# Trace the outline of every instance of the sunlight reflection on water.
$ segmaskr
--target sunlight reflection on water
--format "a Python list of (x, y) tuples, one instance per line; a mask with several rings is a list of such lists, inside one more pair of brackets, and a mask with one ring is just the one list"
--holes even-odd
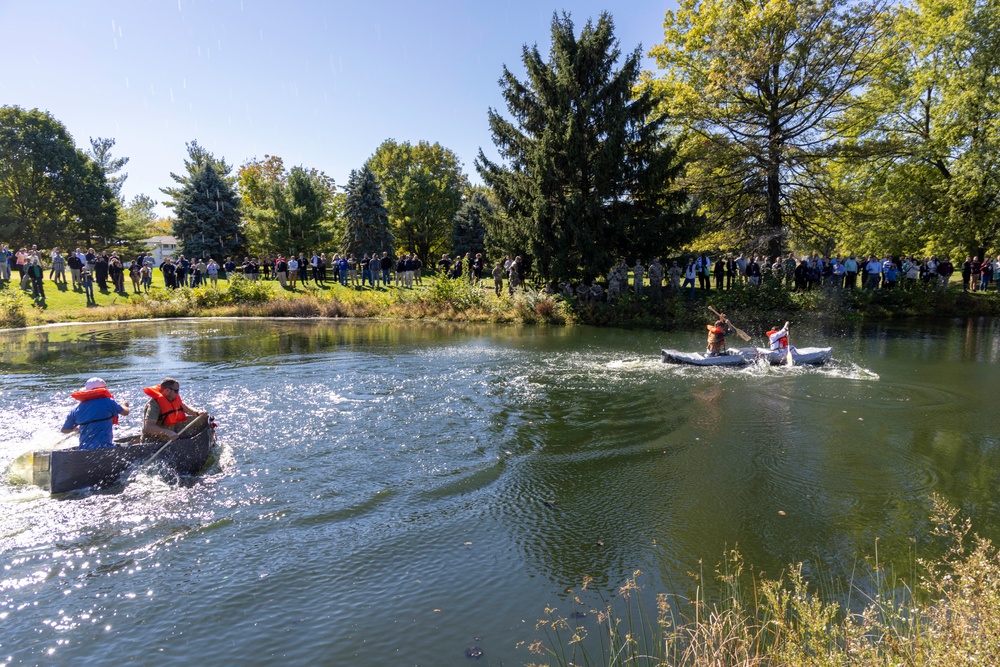
[[(848, 571), (877, 536), (886, 555), (909, 552), (911, 535), (921, 532), (926, 495), (936, 490), (980, 511), (978, 529), (1000, 524), (991, 496), (1000, 457), (985, 397), (1000, 393), (997, 373), (962, 361), (969, 350), (946, 335), (836, 339), (834, 363), (821, 368), (697, 369), (660, 363), (661, 333), (312, 322), (176, 322), (117, 324), (7, 334), (0, 369), (15, 381), (0, 386), (0, 398), (15, 411), (0, 450), (4, 470), (21, 454), (55, 442), (73, 390), (96, 373), (136, 409), (119, 431), (138, 430), (143, 388), (167, 375), (179, 376), (186, 401), (216, 414), (222, 446), (204, 474), (182, 479), (154, 466), (135, 473), (126, 485), (52, 498), (31, 486), (0, 483), (0, 613), (17, 646), (0, 637), (0, 653), (26, 663), (44, 662), (53, 648), (60, 661), (93, 660), (113, 643), (115, 660), (143, 662), (150, 647), (163, 647), (179, 659), (223, 664), (233, 643), (263, 662), (377, 663), (466, 664), (464, 647), (481, 636), (491, 659), (517, 664), (531, 658), (511, 647), (534, 636), (528, 619), (588, 576), (610, 597), (636, 567), (649, 571), (655, 589), (688, 592), (687, 571), (738, 543), (753, 564), (773, 570), (800, 559), (831, 572)], [(671, 346), (691, 349), (694, 338), (676, 333)]]

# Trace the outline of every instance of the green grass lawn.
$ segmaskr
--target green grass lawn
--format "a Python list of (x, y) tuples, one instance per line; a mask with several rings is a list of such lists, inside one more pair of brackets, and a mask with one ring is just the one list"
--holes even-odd
[[(124, 292), (115, 292), (111, 281), (107, 283), (107, 290), (101, 291), (95, 281), (94, 294), (96, 303), (90, 305), (82, 288), (74, 288), (71, 283), (55, 283), (46, 277), (44, 281), (45, 299), (32, 299), (30, 287), (20, 291), (27, 303), (28, 323), (37, 324), (67, 321), (89, 320), (118, 319), (134, 305), (137, 309), (150, 299), (160, 301), (179, 295), (180, 291), (166, 290), (161, 272), (154, 271), (148, 299), (142, 290), (137, 294), (130, 279), (126, 276)], [(321, 285), (312, 281), (282, 288), (277, 280), (259, 280), (256, 284), (269, 291), (275, 301), (295, 301), (301, 299), (331, 299), (350, 302), (371, 301), (382, 304), (394, 297), (400, 297), (405, 293), (418, 300), (438, 279), (432, 276), (422, 276), (422, 284), (414, 284), (412, 291), (403, 287), (377, 285), (374, 289), (357, 285), (342, 286), (336, 281), (328, 280)], [(493, 299), (493, 281), (488, 278), (479, 289), (485, 298)], [(227, 293), (231, 282), (219, 278), (217, 285), (219, 292)], [(12, 286), (20, 285), (15, 273), (12, 277)], [(0, 280), (0, 290), (8, 284)], [(211, 283), (205, 282), (202, 287), (210, 287)], [(137, 310), (136, 316), (142, 316)]]

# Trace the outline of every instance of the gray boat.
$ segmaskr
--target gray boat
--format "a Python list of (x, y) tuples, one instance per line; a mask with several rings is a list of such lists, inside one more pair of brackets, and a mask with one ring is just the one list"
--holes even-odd
[(78, 448), (39, 450), (32, 453), (32, 482), (53, 494), (63, 493), (89, 487), (102, 487), (115, 484), (133, 466), (154, 458), (181, 475), (192, 475), (202, 470), (208, 461), (214, 442), (214, 427), (207, 415), (198, 415), (181, 433), (181, 437), (169, 443), (159, 442), (133, 442), (137, 438), (126, 438), (116, 442), (116, 447), (93, 450), (82, 450)]
[[(661, 349), (661, 360), (665, 363), (687, 364), (701, 366), (728, 366), (733, 367), (744, 366), (761, 361), (776, 365), (787, 364), (788, 350), (772, 350), (765, 348), (748, 348), (731, 349), (715, 357), (697, 352), (686, 352), (669, 349)], [(832, 358), (832, 348), (798, 348), (792, 347), (793, 365), (822, 365)]]

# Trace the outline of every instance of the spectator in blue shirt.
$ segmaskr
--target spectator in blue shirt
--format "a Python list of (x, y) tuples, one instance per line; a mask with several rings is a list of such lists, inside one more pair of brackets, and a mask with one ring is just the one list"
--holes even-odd
[(79, 449), (90, 450), (114, 447), (113, 434), (113, 425), (118, 423), (118, 415), (128, 415), (130, 411), (128, 402), (124, 400), (123, 405), (116, 402), (108, 390), (104, 380), (96, 377), (88, 380), (82, 390), (73, 393), (72, 397), (81, 402), (68, 415), (61, 430), (64, 434), (79, 431)]

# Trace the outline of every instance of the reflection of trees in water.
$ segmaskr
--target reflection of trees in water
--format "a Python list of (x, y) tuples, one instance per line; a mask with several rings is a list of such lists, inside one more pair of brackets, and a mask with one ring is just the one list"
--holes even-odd
[[(312, 321), (219, 319), (215, 320), (175, 320), (155, 322), (127, 322), (96, 325), (88, 324), (2, 333), (3, 352), (0, 358), (0, 367), (11, 373), (37, 371), (39, 366), (74, 367), (82, 358), (90, 362), (98, 359), (105, 363), (120, 360), (130, 353), (144, 354), (136, 345), (160, 337), (167, 331), (172, 340), (183, 346), (172, 354), (183, 355), (183, 360), (193, 362), (235, 361), (259, 356), (310, 354), (343, 346), (384, 347), (414, 346), (471, 337), (496, 335), (496, 326), (437, 323), (316, 320)], [(521, 332), (511, 329), (503, 335), (531, 336), (537, 332), (530, 328)]]
[(313, 321), (283, 320), (216, 320), (203, 326), (218, 330), (208, 334), (195, 336), (185, 342), (185, 359), (189, 361), (218, 362), (279, 355), (306, 355), (329, 351), (341, 347), (378, 349), (395, 352), (401, 348), (435, 344), (484, 335), (495, 335), (497, 328), (487, 326), (470, 326), (429, 323), (378, 322), (353, 320), (345, 321), (317, 320)]
[(128, 341), (127, 329), (123, 335), (106, 335), (112, 332), (82, 331), (74, 327), (60, 327), (51, 329), (31, 330), (23, 332), (4, 332), (1, 337), (3, 350), (0, 356), (0, 369), (8, 373), (36, 372), (40, 370), (62, 372), (68, 367), (75, 370), (81, 359), (113, 359), (121, 356), (124, 346)]

